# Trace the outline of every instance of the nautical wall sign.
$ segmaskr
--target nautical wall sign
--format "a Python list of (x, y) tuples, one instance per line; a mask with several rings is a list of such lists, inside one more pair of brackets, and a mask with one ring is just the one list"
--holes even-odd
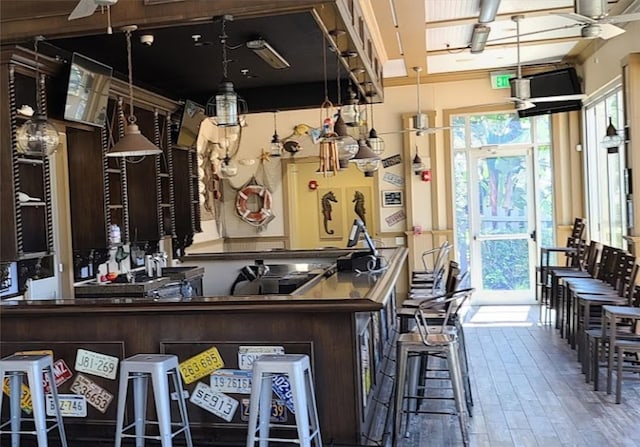
[(384, 168), (387, 168), (391, 166), (397, 165), (401, 163), (401, 156), (398, 154), (391, 156), (381, 160), (382, 164)]

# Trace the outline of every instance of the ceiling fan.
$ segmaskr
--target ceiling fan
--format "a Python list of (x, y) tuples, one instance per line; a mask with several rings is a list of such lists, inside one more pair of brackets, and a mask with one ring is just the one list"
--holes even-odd
[(417, 98), (417, 113), (411, 117), (412, 128), (411, 128), (393, 132), (379, 133), (380, 135), (387, 134), (392, 134), (408, 132), (415, 132), (417, 136), (421, 136), (425, 134), (432, 133), (441, 130), (450, 129), (450, 127), (429, 127), (427, 114), (421, 112), (420, 95), (420, 72), (422, 71), (422, 67), (416, 67), (411, 68), (416, 72)]
[(108, 23), (107, 32), (108, 34), (112, 34), (110, 11), (110, 7), (116, 4), (119, 0), (80, 0), (67, 19), (72, 20), (91, 16), (95, 12), (98, 7), (105, 8), (106, 6)]
[(581, 26), (581, 36), (584, 38), (594, 38), (598, 37), (607, 40), (626, 31), (614, 24), (640, 20), (640, 12), (635, 13), (607, 16), (607, 0), (576, 0), (576, 13), (563, 13), (559, 15), (578, 22), (577, 25)]
[(522, 15), (515, 15), (510, 18), (516, 23), (516, 38), (517, 60), (517, 77), (510, 80), (511, 88), (511, 97), (508, 99), (513, 102), (516, 110), (524, 110), (535, 107), (535, 103), (542, 102), (571, 101), (584, 99), (587, 96), (583, 94), (563, 95), (542, 97), (531, 97), (530, 79), (522, 77), (522, 70), (520, 56), (520, 21), (525, 17)]

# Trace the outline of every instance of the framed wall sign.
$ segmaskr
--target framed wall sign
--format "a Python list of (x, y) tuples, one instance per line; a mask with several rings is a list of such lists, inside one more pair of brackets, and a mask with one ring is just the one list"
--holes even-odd
[(404, 191), (397, 190), (393, 191), (382, 191), (382, 207), (401, 207), (404, 205), (403, 192)]

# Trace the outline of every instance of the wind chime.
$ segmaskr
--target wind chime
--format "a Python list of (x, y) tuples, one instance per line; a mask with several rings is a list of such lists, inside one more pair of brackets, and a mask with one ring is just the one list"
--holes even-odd
[(324, 80), (324, 90), (325, 96), (320, 108), (321, 112), (321, 119), (323, 123), (322, 130), (323, 138), (319, 145), (319, 170), (325, 177), (336, 173), (340, 170), (339, 161), (338, 146), (336, 140), (336, 136), (332, 131), (332, 113), (333, 105), (328, 98), (327, 63), (326, 54), (326, 38), (323, 33), (323, 58)]

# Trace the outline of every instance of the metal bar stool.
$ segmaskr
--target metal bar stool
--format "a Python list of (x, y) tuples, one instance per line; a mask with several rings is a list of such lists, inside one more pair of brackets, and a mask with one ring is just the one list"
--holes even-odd
[[(253, 362), (252, 387), (250, 401), (247, 447), (254, 447), (257, 440), (261, 447), (266, 447), (272, 442), (298, 443), (303, 447), (310, 447), (312, 442), (317, 447), (322, 447), (321, 437), (315, 397), (311, 375), (309, 356), (300, 354), (285, 354), (281, 355), (263, 355)], [(295, 414), (298, 439), (271, 438), (269, 434), (270, 428), (295, 428), (291, 425), (272, 424), (270, 420), (272, 391), (274, 386), (278, 388), (291, 397)], [(281, 380), (283, 373), (287, 375), (290, 389), (287, 389), (287, 383)], [(255, 436), (258, 430), (260, 435)]]
[[(193, 447), (182, 383), (178, 367), (178, 360), (175, 355), (155, 354), (138, 354), (121, 361), (120, 379), (118, 401), (115, 447), (120, 447), (124, 437), (136, 438), (136, 446), (144, 447), (144, 439), (160, 440), (162, 447), (172, 447), (172, 438), (184, 431), (187, 447)], [(133, 379), (134, 421), (124, 428), (127, 391), (129, 379)], [(156, 411), (158, 421), (146, 421), (148, 380), (151, 376)], [(177, 401), (180, 415), (180, 422), (172, 422), (168, 375), (172, 378), (174, 390), (178, 397)], [(146, 435), (146, 424), (157, 424), (159, 428), (159, 435)], [(125, 433), (134, 427), (135, 434)], [(180, 426), (174, 433), (173, 426)]]
[[(53, 363), (50, 355), (17, 354), (6, 357), (0, 360), (0, 383), (4, 384), (5, 375), (9, 377), (10, 419), (0, 426), (0, 434), (11, 433), (11, 447), (20, 447), (20, 434), (29, 434), (37, 436), (38, 447), (48, 447), (47, 433), (56, 427), (58, 428), (61, 443), (63, 447), (68, 447), (62, 417), (60, 410), (57, 391), (52, 370)], [(23, 378), (26, 375), (31, 395), (33, 418), (21, 418), (21, 399)], [(43, 369), (47, 376), (51, 389), (55, 414), (55, 419), (46, 419), (45, 394), (43, 379)], [(34, 422), (35, 430), (31, 431), (21, 429), (21, 420)], [(3, 394), (0, 390), (0, 410), (1, 412)], [(10, 430), (2, 430), (6, 425), (10, 425)], [(55, 422), (48, 428), (47, 422)]]
[[(461, 350), (458, 339), (457, 329), (450, 319), (451, 315), (456, 313), (458, 308), (468, 297), (473, 289), (466, 289), (447, 294), (438, 299), (425, 302), (416, 311), (415, 316), (418, 332), (401, 334), (398, 339), (397, 346), (395, 404), (393, 427), (393, 439), (396, 444), (400, 435), (406, 432), (403, 415), (410, 413), (455, 414), (459, 420), (463, 444), (467, 446), (469, 442), (468, 427), (468, 416), (465, 392), (465, 374)], [(431, 411), (415, 409), (410, 405), (405, 409), (404, 402), (416, 399), (430, 399), (423, 395), (413, 395), (416, 383), (407, 383), (409, 357), (425, 354), (438, 355), (446, 358), (453, 391), (453, 398), (455, 402), (455, 411)], [(405, 394), (405, 384), (410, 389)], [(433, 324), (433, 319), (437, 321), (437, 325)], [(408, 378), (411, 382), (413, 374)]]

